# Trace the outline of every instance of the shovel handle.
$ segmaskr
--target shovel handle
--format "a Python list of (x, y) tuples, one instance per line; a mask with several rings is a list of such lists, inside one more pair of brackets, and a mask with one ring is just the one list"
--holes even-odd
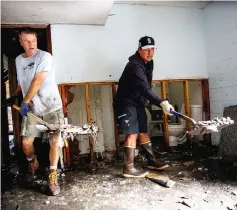
[(172, 114), (181, 118), (185, 120), (190, 120), (188, 121), (193, 122), (191, 123), (195, 125), (196, 123), (197, 122), (193, 119), (187, 116), (175, 111), (171, 111)]
[[(49, 126), (47, 122), (43, 121), (43, 120), (32, 113), (31, 112), (27, 112), (27, 116), (28, 116), (34, 119), (38, 122), (44, 125), (49, 128)], [(18, 106), (14, 104), (13, 107), (14, 108), (19, 111), (20, 111), (20, 107), (18, 107)]]

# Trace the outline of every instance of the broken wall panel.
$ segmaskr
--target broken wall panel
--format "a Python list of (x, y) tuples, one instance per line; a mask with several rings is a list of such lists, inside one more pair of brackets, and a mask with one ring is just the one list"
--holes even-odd
[[(83, 86), (74, 86), (70, 88), (69, 91), (74, 94), (74, 99), (72, 103), (68, 105), (67, 110), (68, 108), (68, 120), (70, 124), (77, 125), (82, 125), (87, 123), (86, 107), (85, 94), (85, 87)], [(76, 139), (79, 141), (79, 148), (81, 152), (81, 154), (88, 153), (90, 152), (89, 147), (89, 142), (88, 137), (83, 136), (81, 135), (77, 135)]]
[(102, 115), (102, 119), (104, 131), (104, 138), (105, 150), (107, 151), (111, 151), (115, 150), (115, 141), (114, 122), (114, 115), (112, 103), (113, 102), (112, 89), (111, 85), (102, 85), (100, 86), (101, 90), (101, 95)]
[[(96, 125), (103, 129), (98, 135), (98, 142), (101, 148), (96, 144), (94, 144), (94, 152), (107, 151), (111, 150), (115, 150), (114, 133), (114, 124), (112, 104), (112, 96), (111, 85), (89, 85), (89, 105), (91, 116), (91, 121), (95, 121)], [(88, 123), (87, 116), (86, 104), (85, 89), (85, 85), (75, 85), (69, 89), (70, 93), (74, 94), (73, 101), (67, 106), (68, 112), (69, 123), (75, 125), (82, 125)], [(79, 143), (80, 154), (90, 153), (89, 145), (89, 141), (88, 137), (79, 135), (75, 138), (78, 139)]]

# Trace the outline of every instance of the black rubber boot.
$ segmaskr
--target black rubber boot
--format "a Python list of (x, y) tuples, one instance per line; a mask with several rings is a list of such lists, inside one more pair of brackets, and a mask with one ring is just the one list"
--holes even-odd
[(150, 173), (141, 169), (136, 169), (134, 166), (134, 160), (135, 152), (135, 148), (124, 147), (124, 163), (123, 176), (128, 178), (129, 177), (139, 178), (144, 177)]
[(143, 147), (145, 154), (145, 155), (147, 159), (147, 165), (148, 169), (159, 170), (163, 170), (169, 167), (169, 165), (161, 161), (157, 161), (155, 158), (154, 153), (153, 151), (151, 142), (147, 142), (149, 143), (141, 144), (142, 148)]

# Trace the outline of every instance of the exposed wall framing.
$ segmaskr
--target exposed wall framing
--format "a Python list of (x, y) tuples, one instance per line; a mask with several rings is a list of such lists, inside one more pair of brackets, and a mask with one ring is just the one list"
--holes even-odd
[[(87, 120), (88, 123), (91, 123), (91, 116), (90, 105), (89, 90), (89, 84), (87, 84), (89, 83), (85, 84), (85, 88), (86, 104)], [(89, 138), (90, 154), (90, 158), (91, 162), (94, 162), (94, 155), (93, 140), (91, 136)]]
[[(183, 82), (184, 92), (185, 114), (190, 117), (190, 112), (189, 91), (189, 81), (201, 81), (202, 84), (203, 102), (205, 104), (204, 108), (205, 116), (210, 116), (209, 92), (208, 89), (208, 79), (200, 78), (194, 78), (190, 79), (177, 79), (157, 80), (153, 80), (153, 83), (161, 82), (161, 96), (166, 99), (166, 83), (169, 82)], [(64, 108), (63, 106), (64, 113), (67, 113), (67, 95), (65, 91), (66, 88), (69, 87), (76, 85), (84, 85), (85, 87), (86, 96), (87, 118), (89, 124), (90, 122), (90, 115), (91, 117), (90, 108), (89, 90), (88, 87), (90, 85), (111, 85), (112, 89), (112, 93), (113, 99), (116, 93), (116, 87), (117, 81), (106, 81), (102, 82), (96, 82), (76, 83), (60, 84), (59, 86), (61, 90), (61, 94)], [(167, 147), (169, 144), (168, 121), (166, 115), (164, 115), (164, 132), (165, 140)], [(115, 139), (116, 153), (118, 156), (119, 148), (119, 139), (116, 120), (114, 117), (115, 133)], [(90, 139), (90, 150), (91, 160), (93, 163), (94, 159), (94, 154), (93, 143)], [(186, 121), (186, 129), (190, 131), (190, 123)]]
[[(165, 142), (168, 147), (169, 144), (169, 140), (168, 125), (168, 119), (166, 114), (163, 114), (163, 120), (164, 130), (164, 134)], [(167, 95), (166, 90), (166, 81), (162, 81), (161, 84), (161, 94), (162, 98), (166, 98), (166, 93)]]
[[(119, 134), (117, 126), (117, 121), (115, 115), (114, 118), (114, 126), (115, 138), (116, 154), (117, 159), (119, 156), (119, 144), (120, 146), (119, 141)], [(113, 100), (116, 94), (116, 86), (114, 82), (111, 86), (112, 86), (112, 92)]]
[[(203, 120), (210, 120), (210, 104), (209, 87), (209, 83), (208, 79), (206, 79), (201, 81), (202, 92), (203, 104), (203, 108), (205, 119)], [(210, 143), (211, 141), (211, 134), (205, 134), (203, 137), (204, 139), (209, 141)]]
[[(189, 116), (190, 118), (190, 105), (189, 90), (189, 83), (187, 80), (183, 82), (184, 92), (184, 99), (185, 111), (185, 115)], [(188, 130), (189, 131), (191, 127), (190, 126), (190, 121), (186, 121), (186, 130)]]

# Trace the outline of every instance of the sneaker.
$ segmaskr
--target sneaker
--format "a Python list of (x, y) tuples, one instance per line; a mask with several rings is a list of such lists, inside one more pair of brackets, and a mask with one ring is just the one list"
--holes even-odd
[(47, 179), (48, 184), (49, 188), (50, 194), (54, 196), (60, 193), (60, 188), (58, 182), (57, 175), (57, 171), (51, 171), (53, 172), (49, 172)]

